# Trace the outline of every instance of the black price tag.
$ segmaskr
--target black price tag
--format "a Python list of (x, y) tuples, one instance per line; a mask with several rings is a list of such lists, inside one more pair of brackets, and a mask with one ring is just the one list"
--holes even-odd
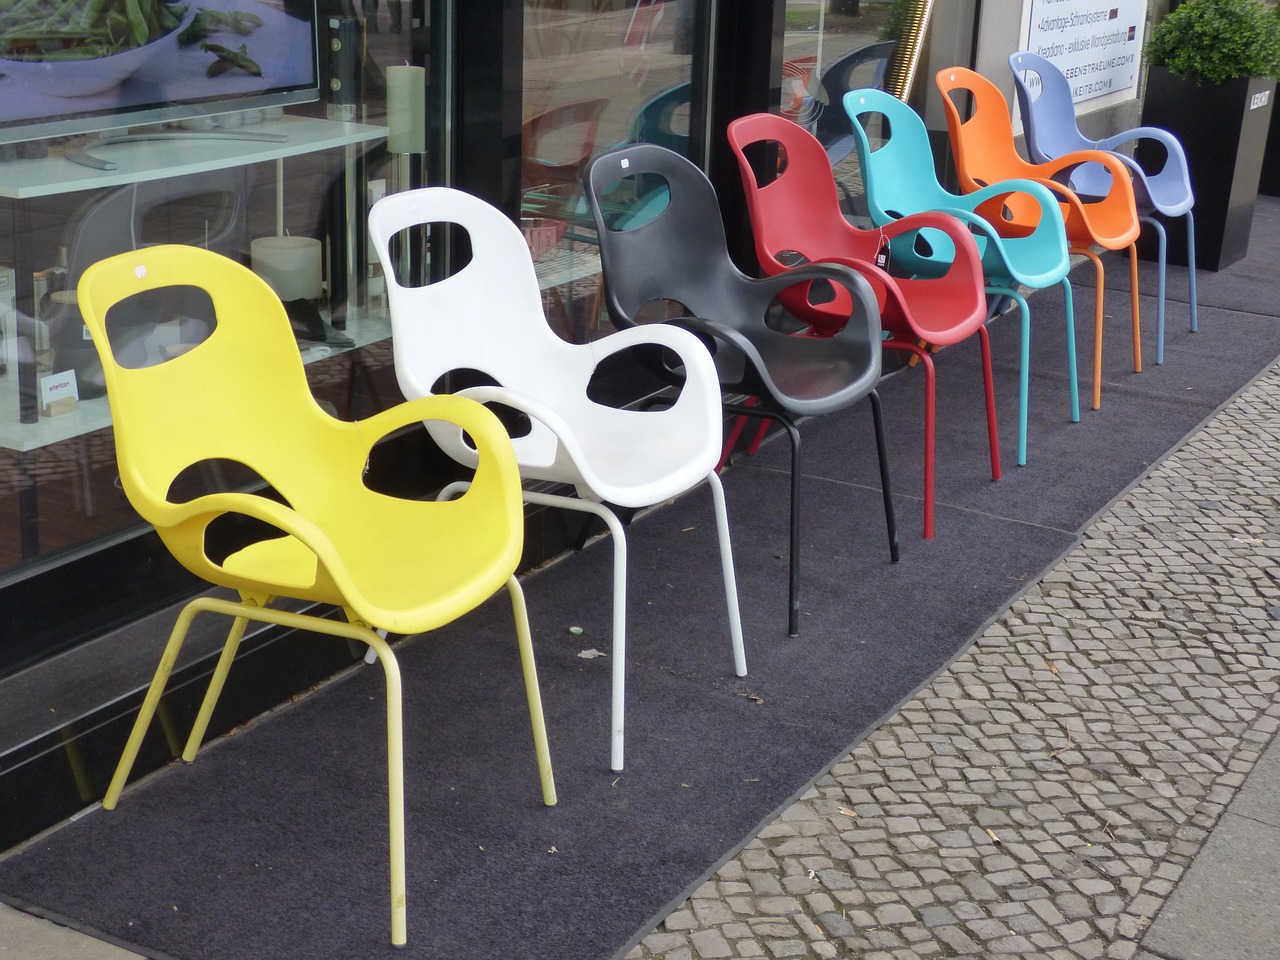
[(883, 270), (887, 270), (891, 259), (890, 244), (888, 238), (882, 238), (879, 248), (874, 261), (876, 266)]

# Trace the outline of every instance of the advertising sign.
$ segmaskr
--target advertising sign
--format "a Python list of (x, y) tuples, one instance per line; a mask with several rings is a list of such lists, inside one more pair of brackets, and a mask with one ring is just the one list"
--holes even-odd
[(1025, 48), (1049, 60), (1062, 71), (1070, 83), (1074, 103), (1137, 88), (1147, 0), (1031, 0), (1029, 29)]

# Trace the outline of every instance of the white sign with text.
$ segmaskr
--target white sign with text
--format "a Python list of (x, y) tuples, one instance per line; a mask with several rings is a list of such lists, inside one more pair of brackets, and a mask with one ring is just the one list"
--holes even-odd
[(1137, 88), (1147, 6), (1146, 0), (1031, 0), (1026, 49), (1052, 62), (1068, 79), (1076, 103)]

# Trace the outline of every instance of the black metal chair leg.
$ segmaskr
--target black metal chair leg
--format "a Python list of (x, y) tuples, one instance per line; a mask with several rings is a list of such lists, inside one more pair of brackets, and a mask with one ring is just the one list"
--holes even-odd
[(788, 637), (797, 637), (799, 633), (799, 557), (800, 551), (799, 518), (801, 442), (799, 431), (793, 422), (785, 418), (777, 418), (790, 437), (792, 452), (790, 519), (789, 607), (788, 620)]
[(756, 406), (751, 407), (735, 404), (726, 404), (725, 409), (728, 413), (775, 421), (785, 430), (790, 440), (792, 465), (791, 473), (790, 536), (788, 623), (788, 637), (798, 637), (799, 593), (799, 552), (800, 548), (799, 527), (800, 436), (793, 421), (784, 414)]
[(880, 398), (875, 390), (869, 393), (874, 424), (888, 536), (892, 563), (899, 563), (900, 556), (895, 511), (893, 505), (888, 462), (888, 454)]

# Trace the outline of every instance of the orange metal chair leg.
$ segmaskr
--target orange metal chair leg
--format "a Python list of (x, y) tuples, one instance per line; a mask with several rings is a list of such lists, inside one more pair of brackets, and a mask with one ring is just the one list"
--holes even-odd
[(1088, 257), (1094, 264), (1096, 277), (1094, 359), (1093, 380), (1092, 409), (1100, 409), (1101, 399), (1102, 356), (1105, 288), (1105, 277), (1103, 264), (1097, 254), (1091, 248), (1073, 248), (1070, 252)]

